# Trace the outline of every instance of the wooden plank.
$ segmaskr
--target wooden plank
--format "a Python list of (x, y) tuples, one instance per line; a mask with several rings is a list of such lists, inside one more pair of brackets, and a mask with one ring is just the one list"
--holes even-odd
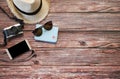
[[(60, 28), (61, 32), (63, 30), (73, 30), (77, 31), (75, 30), (82, 31), (112, 31), (110, 30), (119, 31), (120, 29), (120, 16), (119, 14), (103, 13), (105, 14), (101, 13), (50, 13), (46, 19), (42, 22), (40, 23), (42, 24), (50, 20), (52, 20), (54, 25), (56, 25)], [(1, 18), (0, 19), (0, 26), (1, 24), (2, 28), (7, 27), (11, 25), (14, 25), (15, 23), (15, 22), (11, 20), (5, 15), (1, 13), (0, 14)], [(35, 24), (31, 24), (33, 25), (25, 25), (24, 31), (25, 30), (31, 30), (35, 29)]]
[[(3, 72), (0, 74), (0, 78), (2, 79), (10, 77), (10, 79), (19, 78), (44, 78), (42, 79), (48, 78), (46, 79), (50, 78), (54, 79), (59, 78), (57, 79), (66, 78), (64, 79), (68, 78), (66, 79), (70, 78), (72, 79), (79, 78), (77, 79), (82, 78), (88, 79), (95, 78), (108, 78), (113, 79), (111, 78), (118, 79), (119, 77), (120, 72), (120, 67), (112, 66), (106, 66), (108, 67), (100, 66), (90, 66), (92, 67), (86, 66), (78, 66), (80, 67), (76, 66), (67, 66), (69, 67), (63, 66), (58, 66), (60, 67), (52, 66), (43, 66), (45, 67), (41, 66), (43, 67), (39, 66), (41, 67), (38, 66), (38, 68), (25, 67), (21, 67), (19, 66), (17, 67), (13, 67), (3, 68), (1, 71)], [(31, 71), (26, 70), (29, 68), (30, 68)], [(11, 72), (13, 73), (10, 73)]]
[[(50, 20), (52, 20), (56, 26), (57, 24), (60, 29), (59, 34), (58, 40), (57, 44), (52, 44), (40, 42), (36, 42), (33, 38), (32, 30), (35, 29), (35, 24), (31, 25), (25, 25), (24, 34), (23, 36), (14, 38), (13, 39), (9, 41), (8, 45), (6, 47), (0, 48), (0, 58), (7, 59), (8, 59), (8, 57), (5, 52), (4, 54), (5, 49), (25, 39), (29, 39), (28, 40), (33, 49), (35, 49), (37, 56), (38, 57), (34, 58), (27, 62), (15, 63), (9, 63), (1, 62), (0, 60), (0, 79), (14, 79), (18, 78), (21, 79), (25, 78), (32, 79), (119, 79), (120, 77), (120, 35), (120, 14), (119, 16), (120, 8), (120, 1), (118, 0), (86, 0), (88, 1), (82, 0), (74, 0), (76, 1), (70, 0), (51, 0), (51, 3), (50, 12), (48, 16), (45, 20), (41, 22), (42, 24)], [(15, 22), (11, 20), (9, 20), (0, 10), (0, 29), (15, 24)], [(5, 2), (5, 0), (0, 0), (0, 5), (3, 6), (10, 14), (10, 12)], [(24, 58), (29, 54), (27, 53), (23, 55), (22, 54), (21, 58)], [(0, 43), (2, 39), (0, 35)]]
[(53, 12), (120, 12), (120, 8), (119, 4), (120, 6), (120, 1), (118, 0), (113, 0), (115, 1), (111, 0), (86, 0), (88, 1), (82, 0), (51, 0), (51, 7), (50, 11)]
[[(19, 63), (20, 62), (10, 63), (1, 62), (0, 60), (0, 66), (7, 66), (11, 65), (16, 66), (30, 66), (34, 65), (47, 66), (120, 66), (120, 49), (87, 49), (71, 48), (63, 48), (65, 49), (61, 48), (34, 48), (35, 50), (36, 55), (37, 53), (37, 57), (30, 60), (31, 61)], [(0, 54), (0, 58), (7, 59), (9, 60), (7, 55), (5, 54)], [(22, 56), (18, 58), (25, 58), (26, 56), (26, 54), (25, 54)], [(0, 52), (2, 52), (1, 50)]]
[[(33, 38), (33, 33), (32, 35), (31, 31), (25, 31), (23, 36), (15, 38), (9, 41), (8, 45), (5, 47), (0, 49), (2, 53), (3, 51), (4, 53), (4, 49), (12, 46), (21, 41), (25, 39), (29, 39), (28, 40), (33, 49), (35, 49), (38, 55), (37, 61), (41, 63), (39, 64), (46, 65), (92, 65), (119, 65), (120, 59), (119, 60), (120, 56), (119, 52), (120, 50), (120, 35), (119, 37), (120, 32), (91, 32), (69, 31), (68, 32), (64, 31), (60, 31), (59, 34), (58, 40), (57, 44), (52, 44), (40, 42), (36, 42)], [(13, 64), (13, 63), (8, 64), (1, 62), (1, 65), (32, 65), (36, 62), (33, 61), (37, 59), (36, 58), (32, 58), (34, 59), (29, 62), (17, 63)], [(4, 58), (8, 59), (8, 56), (6, 55), (1, 55), (0, 58)], [(52, 55), (45, 55), (46, 52), (50, 53)], [(87, 60), (83, 60), (84, 57)], [(64, 60), (61, 60), (65, 58), (65, 62)], [(94, 48), (94, 50), (92, 49), (90, 48)], [(65, 53), (68, 52), (68, 54)], [(46, 50), (41, 50), (44, 49)], [(41, 54), (42, 51), (42, 56)], [(99, 56), (100, 54), (100, 58)], [(75, 38), (77, 39), (74, 39)], [(58, 49), (60, 50), (57, 50)], [(76, 53), (73, 53), (74, 52)], [(71, 54), (72, 53), (74, 54)], [(104, 53), (106, 54), (103, 54)]]
[[(115, 14), (107, 13), (103, 14), (97, 13), (99, 14), (95, 13), (53, 13), (49, 14), (45, 21), (42, 23), (48, 22), (46, 21), (52, 20), (55, 26), (56, 25), (61, 29), (59, 30), (63, 30), (72, 29), (76, 31), (77, 30), (81, 31), (81, 30), (85, 31), (83, 30), (88, 31), (92, 31), (97, 30), (95, 31), (100, 30), (98, 31), (102, 30), (106, 30), (104, 31), (111, 30), (115, 30), (119, 31), (120, 29), (120, 16), (119, 14)], [(25, 27), (29, 28), (29, 26), (29, 25)], [(35, 29), (31, 27), (30, 27), (32, 29)]]
[(92, 31), (94, 32), (90, 31), (92, 32), (76, 31), (77, 32), (73, 31), (67, 31), (69, 32), (64, 31), (60, 31), (59, 33), (58, 40), (56, 44), (52, 44), (48, 43), (38, 42), (34, 40), (34, 36), (31, 31), (24, 31), (24, 35), (19, 37), (14, 38), (11, 40), (9, 42), (7, 46), (8, 47), (10, 47), (12, 45), (16, 44), (16, 43), (21, 41), (25, 39), (28, 39), (32, 47), (40, 47), (45, 48), (43, 47), (52, 48), (52, 47), (59, 48), (57, 47), (64, 48), (73, 48), (71, 47), (75, 48), (77, 47), (84, 48), (119, 48), (120, 46), (120, 35), (119, 37), (120, 32), (119, 31), (117, 32), (96, 32)]
[[(40, 64), (45, 65), (119, 65), (120, 60), (119, 49), (120, 46), (119, 41), (120, 35), (119, 37), (119, 32), (70, 32), (72, 33), (66, 32), (61, 32), (60, 35), (61, 38), (58, 39), (58, 43), (56, 44), (51, 44), (39, 42), (35, 42), (33, 39), (32, 34), (29, 32), (25, 32), (25, 35), (23, 37), (17, 38), (14, 39), (9, 42), (7, 47), (11, 46), (16, 43), (24, 39), (25, 38), (29, 40), (31, 45), (35, 49), (37, 53), (39, 58), (37, 59), (39, 63), (39, 59), (43, 61), (40, 61)], [(15, 64), (11, 63), (9, 64), (3, 63), (3, 65), (30, 65), (34, 63), (33, 60), (32, 62), (18, 63), (20, 64), (16, 63)], [(82, 50), (78, 48), (87, 48), (89, 47), (96, 48), (97, 46), (98, 50), (87, 49), (83, 50)], [(107, 50), (99, 49), (100, 48), (118, 48), (116, 49), (111, 49)], [(45, 49), (43, 51), (43, 48), (49, 48), (49, 50)], [(71, 48), (76, 48), (77, 47), (78, 49), (74, 49), (74, 50)], [(72, 39), (69, 38), (74, 37), (77, 39), (72, 38)], [(58, 48), (60, 50), (55, 50), (56, 47), (56, 49)], [(76, 52), (75, 53), (71, 54), (72, 52)], [(84, 57), (86, 60), (83, 60)], [(3, 57), (5, 56), (1, 56), (1, 58)], [(70, 48), (71, 49), (68, 49), (66, 48)], [(65, 60), (61, 60), (64, 59), (65, 57)], [(65, 53), (68, 52), (68, 54)], [(4, 51), (3, 49), (2, 52)], [(47, 52), (48, 54), (45, 53)], [(102, 54), (105, 53), (107, 54)], [(63, 41), (64, 39), (64, 43)], [(113, 54), (114, 52), (114, 56)], [(86, 59), (87, 57), (88, 59)], [(63, 48), (65, 49), (62, 49)], [(84, 53), (85, 52), (87, 53)]]
[[(103, 1), (99, 0), (86, 0), (88, 1), (82, 0), (73, 0), (75, 1), (71, 0), (51, 0), (50, 12), (120, 12), (120, 8), (119, 4), (120, 6), (120, 1), (118, 0), (113, 0), (115, 1), (111, 0), (101, 0)], [(1, 0), (0, 3), (2, 6), (7, 7), (7, 5), (5, 1), (6, 0)]]
[[(47, 66), (51, 65), (55, 66), (53, 65), (60, 66), (73, 66), (71, 65), (75, 66), (74, 65), (80, 66), (84, 65), (82, 66), (89, 65), (112, 65), (110, 66), (118, 65), (119, 67), (120, 63), (119, 64), (120, 60), (120, 50), (114, 49), (103, 49), (105, 50), (101, 49), (103, 50), (97, 49), (74, 49), (76, 48), (72, 49), (72, 48), (70, 49), (56, 49), (58, 50), (54, 49), (52, 51), (52, 49), (40, 51), (36, 51), (36, 52), (38, 56), (36, 60), (40, 63), (39, 64), (43, 65), (47, 65)], [(37, 49), (35, 50), (43, 50), (39, 48)]]

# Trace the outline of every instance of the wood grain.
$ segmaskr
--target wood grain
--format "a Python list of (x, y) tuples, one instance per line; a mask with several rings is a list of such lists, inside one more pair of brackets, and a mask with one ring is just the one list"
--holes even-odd
[[(71, 13), (76, 12), (102, 12), (100, 13), (105, 12), (112, 12), (113, 13), (120, 12), (120, 8), (119, 4), (120, 6), (120, 1), (118, 0), (86, 0), (88, 1), (82, 0), (51, 0), (50, 12), (55, 12), (59, 13), (64, 12), (62, 13), (69, 12), (73, 12)], [(7, 7), (7, 3), (3, 0), (0, 0), (0, 4), (4, 6), (5, 7)]]
[(51, 2), (51, 7), (50, 11), (53, 12), (120, 12), (120, 7), (119, 4), (120, 6), (120, 1), (118, 0), (85, 0), (87, 1), (83, 0), (54, 0), (56, 1), (52, 0), (51, 0), (52, 4)]
[[(24, 62), (20, 63), (18, 62), (12, 63), (8, 63), (0, 62), (2, 67), (2, 65), (14, 65), (16, 66), (17, 65), (23, 66), (21, 65), (26, 66), (30, 66), (34, 65), (38, 64), (36, 65), (49, 66), (118, 66), (120, 65), (119, 61), (120, 63), (119, 57), (120, 59), (120, 49), (86, 49), (72, 48), (68, 48), (70, 49), (66, 48), (62, 49), (63, 48), (53, 48), (55, 49), (47, 48), (34, 48), (37, 55), (37, 57), (32, 59), (32, 60), (28, 62)], [(1, 58), (5, 59), (9, 59), (7, 55), (8, 54), (1, 54), (0, 57)], [(24, 58), (28, 56), (28, 53), (20, 57), (18, 58)], [(0, 51), (1, 52), (5, 51), (3, 50), (4, 51)]]
[(119, 30), (118, 32), (97, 32), (93, 31), (95, 32), (89, 31), (91, 32), (71, 31), (60, 31), (59, 34), (57, 43), (55, 44), (40, 42), (35, 41), (34, 38), (34, 34), (33, 36), (32, 31), (24, 31), (24, 35), (23, 36), (19, 36), (15, 38), (13, 38), (9, 41), (7, 46), (5, 47), (11, 47), (9, 46), (14, 45), (19, 42), (25, 39), (27, 39), (30, 43), (32, 47), (39, 48), (39, 47), (46, 48), (44, 47), (49, 48), (73, 48), (71, 47), (76, 48), (120, 48), (120, 34)]
[[(37, 56), (26, 62), (16, 62), (12, 63), (8, 62), (8, 63), (0, 61), (0, 79), (54, 79), (120, 79), (120, 0), (51, 0), (51, 2), (50, 11), (48, 15), (40, 24), (43, 24), (48, 21), (51, 20), (53, 21), (53, 24), (59, 27), (59, 34), (57, 43), (55, 44), (46, 43), (42, 42), (38, 42), (34, 40), (32, 32), (35, 28), (35, 24), (29, 25), (30, 24), (25, 24), (24, 33), (24, 35), (13, 38), (9, 40), (8, 45), (2, 48), (0, 48), (0, 59), (3, 59), (10, 60), (5, 52), (5, 49), (10, 47), (25, 39), (27, 39), (30, 43), (31, 47), (34, 49)], [(1, 10), (0, 13), (0, 30), (1, 32), (3, 28), (16, 24), (16, 22), (12, 20), (10, 20)], [(0, 6), (1, 6), (11, 15), (12, 15), (7, 5), (5, 0), (0, 0)], [(26, 58), (30, 53), (26, 53), (14, 60), (18, 60), (22, 58)], [(0, 43), (1, 43), (3, 39), (2, 35), (2, 31), (0, 34)]]
[[(47, 16), (49, 17), (47, 18), (42, 22), (40, 23), (43, 24), (48, 21), (52, 20), (54, 25), (58, 26), (60, 29), (60, 31), (64, 30), (68, 30), (83, 31), (95, 31), (93, 30), (98, 31), (119, 31), (120, 29), (120, 16), (119, 14), (103, 13), (105, 14), (97, 13), (51, 13)], [(15, 23), (16, 22), (12, 21), (2, 13), (0, 13), (0, 16), (2, 16), (0, 20), (0, 25), (4, 27), (7, 27), (11, 25), (14, 25)], [(35, 24), (31, 25), (25, 25), (25, 29), (23, 30), (31, 30), (35, 29)], [(7, 23), (5, 22), (8, 21)]]
[[(17, 67), (16, 71), (14, 67), (7, 68), (2, 70), (4, 72), (0, 74), (0, 78), (3, 79), (10, 77), (9, 79), (13, 79), (11, 78), (15, 79), (15, 77), (20, 78), (20, 79), (23, 78), (33, 78), (37, 79), (35, 78), (50, 79), (48, 78), (57, 79), (55, 78), (60, 79), (64, 78), (67, 79), (74, 79), (78, 78), (79, 79), (79, 78), (86, 79), (90, 79), (94, 78), (97, 79), (104, 78), (119, 79), (119, 77), (120, 71), (119, 73), (120, 68), (118, 67), (110, 66), (106, 67), (98, 66), (90, 66), (92, 67), (86, 66), (82, 67), (82, 66), (77, 67), (73, 66), (75, 67), (69, 66), (68, 67), (64, 66), (66, 67), (62, 66), (57, 67), (55, 66), (46, 66), (40, 67), (40, 68), (36, 70), (37, 69), (32, 69), (31, 67), (27, 66), (23, 68), (24, 67), (21, 67), (17, 66), (16, 69)], [(13, 72), (10, 75), (10, 71), (8, 72), (5, 71), (10, 70)], [(19, 75), (18, 73), (19, 71)], [(29, 70), (31, 71), (28, 71)], [(32, 71), (33, 70), (35, 71)], [(49, 73), (50, 72), (52, 73)], [(9, 75), (6, 75), (7, 74)], [(7, 76), (4, 76), (5, 75)]]

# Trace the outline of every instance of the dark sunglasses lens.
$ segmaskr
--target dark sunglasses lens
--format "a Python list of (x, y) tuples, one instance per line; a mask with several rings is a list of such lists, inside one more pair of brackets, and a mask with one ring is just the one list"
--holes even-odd
[(46, 30), (51, 30), (53, 26), (52, 21), (50, 21), (48, 22), (43, 25)]
[(38, 28), (36, 29), (32, 32), (35, 36), (39, 36), (42, 35), (42, 28)]

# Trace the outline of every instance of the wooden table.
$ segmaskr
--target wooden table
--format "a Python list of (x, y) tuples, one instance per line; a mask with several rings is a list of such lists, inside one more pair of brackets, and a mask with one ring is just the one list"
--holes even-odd
[[(51, 0), (50, 12), (45, 20), (44, 20), (40, 23), (43, 24), (48, 21), (52, 20), (55, 26), (56, 24), (59, 28), (59, 35), (57, 44), (52, 44), (40, 42), (36, 42), (33, 37), (32, 30), (35, 29), (35, 24), (30, 25), (26, 24), (24, 30), (24, 35), (20, 37), (17, 37), (9, 41), (8, 45), (4, 48), (0, 48), (0, 58), (7, 59), (8, 59), (8, 56), (4, 53), (5, 49), (25, 39), (27, 39), (37, 55), (37, 57), (36, 58), (32, 58), (30, 61), (18, 63), (17, 62), (13, 63), (9, 63), (1, 62), (0, 60), (0, 79), (54, 79), (120, 79), (120, 0)], [(11, 20), (4, 14), (0, 10), (0, 27), (2, 28), (15, 24), (15, 22)], [(5, 0), (0, 0), (0, 6), (4, 7), (8, 13), (10, 13), (9, 9), (6, 4)], [(22, 56), (26, 56), (26, 54)]]

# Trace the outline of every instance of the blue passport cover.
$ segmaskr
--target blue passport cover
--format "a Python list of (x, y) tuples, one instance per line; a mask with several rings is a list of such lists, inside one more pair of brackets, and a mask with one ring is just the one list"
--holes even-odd
[[(42, 32), (43, 32), (41, 36), (34, 36), (34, 38), (36, 41), (40, 41), (52, 43), (56, 43), (58, 38), (58, 27), (54, 26), (53, 27), (52, 29), (48, 31), (43, 28), (42, 27)], [(42, 26), (40, 24), (36, 24), (36, 28), (37, 28)]]

